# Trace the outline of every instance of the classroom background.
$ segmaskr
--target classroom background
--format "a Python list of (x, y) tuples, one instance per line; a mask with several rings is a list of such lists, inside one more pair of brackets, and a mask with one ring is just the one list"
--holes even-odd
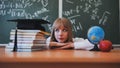
[(120, 0), (0, 0), (0, 30), (1, 28), (0, 35), (0, 44), (5, 44), (9, 43), (10, 39), (9, 40), (10, 34), (11, 29), (15, 29), (16, 25), (16, 22), (9, 22), (6, 20), (19, 19), (43, 19), (51, 23), (49, 24), (45, 24), (41, 26), (44, 26), (47, 32), (51, 32), (50, 31), (52, 24), (56, 18), (60, 17), (64, 17), (68, 18), (72, 22), (73, 28), (73, 32), (75, 37), (80, 37), (87, 38), (87, 32), (90, 27), (95, 26), (99, 26), (103, 28), (105, 32), (105, 39), (107, 39), (113, 42), (113, 44), (120, 44), (120, 21), (119, 23), (120, 17), (119, 18), (120, 14), (119, 13), (120, 9)]

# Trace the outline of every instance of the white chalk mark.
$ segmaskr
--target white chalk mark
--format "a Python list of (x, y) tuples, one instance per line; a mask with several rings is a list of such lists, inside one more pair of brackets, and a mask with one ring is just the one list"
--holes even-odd
[(66, 0), (67, 3), (73, 4), (73, 2), (69, 0)]
[(105, 25), (106, 20), (107, 22), (108, 16), (107, 18), (106, 14), (110, 15), (111, 13), (107, 11), (105, 11), (102, 16), (100, 20), (99, 19), (99, 24), (101, 24)]
[(76, 28), (77, 27), (73, 26), (74, 32), (77, 32)]
[(80, 22), (79, 23), (80, 29), (83, 30), (83, 28)]
[(41, 2), (44, 8), (45, 7), (48, 5), (48, 0), (41, 0)]
[(76, 15), (68, 17), (68, 19), (72, 19), (73, 18), (81, 16), (79, 15)]

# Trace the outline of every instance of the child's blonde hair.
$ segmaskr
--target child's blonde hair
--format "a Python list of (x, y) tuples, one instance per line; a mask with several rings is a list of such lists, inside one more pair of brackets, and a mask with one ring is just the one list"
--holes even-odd
[(56, 38), (55, 40), (55, 34), (54, 36), (55, 29), (59, 28), (61, 26), (65, 26), (63, 27), (67, 28), (68, 32), (68, 39), (64, 42), (73, 42), (72, 38), (73, 38), (72, 30), (72, 26), (70, 21), (66, 18), (57, 18), (54, 22), (52, 27), (51, 36), (51, 41), (56, 41), (57, 42)]

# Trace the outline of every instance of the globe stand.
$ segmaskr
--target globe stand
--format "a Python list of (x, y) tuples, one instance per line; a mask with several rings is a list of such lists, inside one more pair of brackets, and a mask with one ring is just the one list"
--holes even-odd
[(89, 50), (92, 51), (100, 51), (100, 50), (97, 45), (98, 44), (95, 44), (93, 49)]

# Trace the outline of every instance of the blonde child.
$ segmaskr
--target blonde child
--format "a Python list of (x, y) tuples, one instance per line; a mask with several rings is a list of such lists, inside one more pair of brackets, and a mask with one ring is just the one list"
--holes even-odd
[(51, 36), (49, 38), (48, 37), (46, 42), (47, 44), (47, 48), (50, 49), (77, 49), (90, 50), (94, 48), (94, 45), (87, 40), (89, 39), (77, 38), (73, 38), (72, 30), (72, 26), (70, 21), (66, 18), (57, 18), (54, 22), (52, 27)]

